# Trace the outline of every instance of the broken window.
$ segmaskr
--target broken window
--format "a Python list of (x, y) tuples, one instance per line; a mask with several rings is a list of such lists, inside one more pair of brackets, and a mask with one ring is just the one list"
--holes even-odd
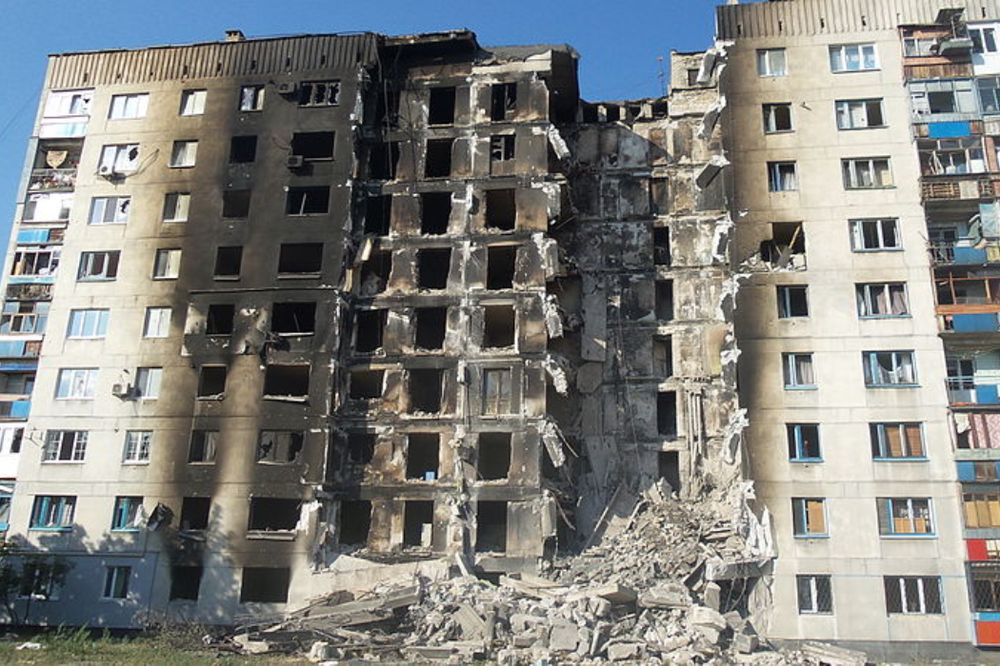
[(908, 303), (905, 283), (870, 283), (856, 285), (856, 297), (859, 317), (866, 318), (879, 318), (908, 316)]
[(240, 594), (240, 603), (287, 603), (291, 575), (291, 570), (287, 567), (244, 567), (243, 570)]
[(174, 141), (169, 166), (173, 168), (187, 168), (194, 167), (196, 163), (198, 148), (198, 141), (192, 140), (181, 140)]
[(861, 219), (851, 220), (852, 246), (854, 251), (895, 250), (901, 248), (897, 220), (893, 218), (886, 219)]
[(762, 260), (778, 268), (789, 267), (799, 269), (805, 268), (805, 236), (802, 223), (772, 223), (771, 228), (772, 239), (761, 242), (760, 250)]
[(207, 98), (207, 90), (203, 89), (182, 90), (179, 115), (184, 116), (194, 116), (203, 115)]
[(510, 414), (512, 410), (511, 394), (512, 390), (512, 373), (510, 368), (487, 368), (482, 371), (483, 384), (482, 391), (483, 406), (481, 411), (485, 415), (495, 415)]
[(696, 68), (686, 69), (686, 77), (687, 85), (691, 87), (698, 85), (698, 81), (700, 70)]
[(340, 501), (340, 519), (338, 537), (338, 543), (345, 545), (363, 545), (367, 543), (371, 522), (371, 502), (366, 500), (356, 500), (348, 501)]
[(924, 458), (926, 454), (923, 439), (923, 431), (920, 423), (872, 423), (869, 425), (870, 431), (871, 448), (873, 459)]
[(816, 388), (813, 367), (812, 353), (784, 353), (782, 357), (782, 361), (784, 385), (785, 389)]
[(912, 112), (919, 118), (936, 114), (979, 114), (976, 97), (971, 78), (956, 80), (939, 78), (934, 80), (912, 82), (908, 84)]
[(673, 357), (672, 340), (671, 336), (653, 337), (653, 359), (654, 373), (661, 378), (667, 378), (673, 376)]
[(236, 279), (240, 278), (242, 259), (242, 246), (217, 247), (214, 274), (215, 279)]
[(518, 246), (493, 246), (487, 248), (487, 271), (486, 288), (490, 290), (512, 289), (515, 270)]
[(936, 55), (937, 47), (937, 39), (928, 37), (909, 37), (903, 39), (904, 45), (904, 55), (907, 57), (920, 57)]
[[(98, 174), (113, 176), (117, 174), (130, 173), (136, 170), (139, 165), (139, 144), (118, 144), (103, 146), (99, 162)], [(177, 144), (182, 142), (175, 142), (175, 150)]]
[(294, 530), (299, 520), (301, 502), (300, 499), (252, 497), (250, 503), (248, 530), (253, 531), (290, 531)]
[(223, 193), (223, 203), (222, 216), (225, 218), (247, 218), (250, 210), (251, 190), (225, 190)]
[(37, 495), (34, 499), (29, 525), (33, 529), (69, 529), (73, 527), (75, 512), (76, 496)]
[(42, 462), (81, 462), (85, 460), (89, 431), (59, 430), (53, 430), (46, 432), (45, 443), (42, 450)]
[(163, 369), (159, 367), (138, 367), (136, 373), (136, 382), (132, 394), (134, 398), (146, 400), (155, 399), (159, 398), (159, 392), (163, 373)]
[(131, 578), (132, 570), (131, 566), (105, 566), (105, 575), (102, 598), (107, 599), (127, 599), (129, 594), (129, 582)]
[(822, 460), (818, 424), (800, 424), (786, 424), (787, 432), (789, 459), (794, 462), (814, 462)]
[(793, 522), (793, 534), (797, 537), (808, 537), (827, 536), (827, 531), (825, 509), (825, 500), (821, 498), (792, 498)]
[[(360, 465), (365, 465), (370, 463), (373, 459), (376, 437), (375, 433), (363, 432), (353, 432), (348, 434), (347, 443), (347, 462), (351, 464)], [(381, 384), (379, 384), (379, 391), (381, 391)]]
[(515, 137), (512, 133), (508, 135), (495, 135), (490, 137), (490, 173), (496, 175), (510, 174), (514, 172), (513, 163), (515, 152)]
[(433, 544), (434, 503), (430, 501), (411, 501), (404, 501), (404, 527), (403, 542), (404, 546), (431, 548)]
[(877, 498), (877, 505), (879, 525), (879, 534), (884, 535), (929, 535), (934, 533), (934, 527), (931, 514), (931, 501), (927, 498)]
[(349, 393), (350, 398), (356, 400), (366, 400), (379, 399), (382, 397), (384, 381), (384, 370), (352, 370), (349, 379), (350, 380)]
[(312, 132), (297, 132), (293, 134), (291, 144), (291, 154), (300, 157), (308, 161), (332, 160), (334, 156), (335, 135), (334, 131), (314, 131)]
[(218, 396), (224, 393), (226, 388), (227, 370), (227, 366), (211, 365), (201, 366), (197, 395), (199, 397), (211, 397)]
[(292, 243), (288, 244), (284, 243), (280, 245), (278, 264), (278, 275), (299, 275), (306, 274), (311, 275), (320, 273), (322, 268), (323, 252), (323, 243)]
[(368, 260), (364, 261), (361, 268), (360, 291), (362, 297), (374, 296), (385, 291), (391, 274), (392, 264), (392, 253), (386, 250), (381, 251), (375, 251), (371, 253)]
[(489, 305), (483, 307), (484, 321), (483, 348), (508, 348), (514, 346), (516, 337), (516, 313), (514, 305)]
[(260, 463), (292, 463), (298, 460), (304, 446), (304, 432), (296, 431), (261, 430), (258, 440), (256, 455), (256, 461)]
[[(94, 225), (109, 224), (122, 224), (127, 223), (131, 200), (130, 196), (119, 196), (115, 197), (92, 197), (88, 224)], [(65, 218), (61, 216), (53, 219), (68, 219), (68, 209), (67, 207)]]
[(788, 132), (793, 130), (791, 103), (772, 103), (763, 105), (763, 111), (764, 133), (771, 133)]
[(438, 478), (439, 462), (440, 435), (436, 433), (409, 433), (407, 437), (407, 451), (406, 478), (428, 481), (433, 481)]
[(445, 234), (448, 230), (452, 204), (450, 192), (420, 193), (420, 211), (421, 233), (434, 235)]
[(251, 163), (255, 161), (257, 146), (257, 136), (249, 135), (251, 136), (235, 136), (231, 138), (229, 162), (232, 164), (241, 163)]
[[(1000, 492), (989, 492), (963, 493), (963, 508), (965, 516), (965, 527), (971, 529), (992, 529), (1000, 527)], [(996, 468), (996, 462), (985, 463), (992, 466), (995, 474)]]
[(757, 67), (758, 75), (762, 77), (783, 76), (787, 74), (785, 49), (781, 48), (773, 48), (771, 49), (758, 49), (756, 53), (757, 59)]
[(383, 309), (377, 310), (357, 310), (355, 318), (355, 339), (354, 343), (355, 351), (359, 353), (370, 353), (375, 352), (382, 348), (384, 330), (387, 318), (387, 311)]
[(450, 270), (451, 248), (437, 248), (417, 250), (417, 286), (421, 289), (446, 289)]
[(514, 230), (516, 223), (517, 212), (516, 205), (516, 189), (490, 189), (485, 192), (486, 201), (485, 222), (485, 227), (501, 230)]
[(677, 399), (675, 391), (662, 391), (657, 394), (657, 399), (656, 406), (657, 430), (660, 435), (665, 437), (672, 438), (676, 437), (678, 432), (677, 425), (678, 421), (677, 406)]
[(833, 45), (829, 46), (829, 55), (831, 71), (835, 73), (840, 72), (873, 70), (878, 69), (875, 44), (871, 43), (864, 44), (855, 44)]
[[(60, 262), (61, 248), (49, 246), (33, 247), (19, 246), (16, 250), (10, 274), (14, 276), (55, 276)], [(107, 256), (113, 254), (115, 260), (114, 273), (117, 269), (117, 252), (112, 253), (82, 253), (79, 279), (98, 279), (102, 277), (114, 277), (114, 275), (104, 276), (98, 275), (105, 266), (104, 261)], [(83, 257), (88, 257), (94, 265), (92, 269), (84, 264)], [(89, 274), (83, 274), (86, 267)], [(90, 275), (91, 269), (96, 275)]]
[(438, 87), (430, 89), (429, 94), (428, 123), (431, 125), (450, 125), (454, 123), (455, 113), (456, 91), (456, 87)]
[(296, 216), (327, 213), (329, 209), (330, 188), (325, 186), (315, 186), (311, 187), (290, 187), (287, 192), (286, 205), (286, 214)]
[(667, 321), (674, 319), (673, 285), (673, 281), (669, 280), (657, 280), (655, 284), (655, 313), (658, 320)]
[(442, 307), (434, 308), (418, 308), (414, 310), (415, 324), (415, 346), (419, 349), (431, 351), (443, 349), (446, 334), (447, 318), (447, 308)]
[(3, 303), (0, 319), (0, 334), (31, 333), (41, 333), (45, 332), (50, 304), (46, 302), (7, 301)]
[(511, 457), (511, 432), (485, 432), (478, 435), (478, 448), (477, 467), (478, 479), (486, 481), (507, 479), (510, 473)]
[(845, 100), (836, 102), (836, 109), (837, 125), (839, 130), (874, 128), (885, 126), (883, 107), (883, 101), (880, 97), (873, 99)]
[(211, 304), (208, 308), (206, 320), (206, 329), (205, 331), (207, 335), (228, 335), (232, 333), (234, 328), (235, 306), (232, 304)]
[[(112, 280), (116, 278), (119, 263), (120, 251), (85, 252), (81, 253), (78, 277), (78, 281), (99, 280)], [(50, 266), (46, 266), (47, 270), (55, 270)], [(18, 257), (15, 256), (15, 263)]]
[(385, 236), (389, 234), (391, 221), (391, 215), (392, 195), (384, 195), (380, 196), (368, 196), (365, 201), (366, 205), (364, 223), (364, 233), (379, 236)]
[(934, 576), (884, 576), (884, 585), (887, 613), (916, 614), (942, 614), (942, 607), (940, 577)]
[(958, 175), (987, 172), (987, 166), (984, 156), (982, 139), (978, 137), (959, 137), (957, 138), (927, 139), (919, 139), (917, 143), (922, 175)]
[(153, 279), (175, 279), (179, 276), (180, 264), (182, 253), (181, 249), (174, 248), (156, 250), (154, 261)]
[(441, 401), (443, 386), (443, 369), (410, 369), (409, 374), (410, 413), (418, 412), (434, 414), (441, 412)]
[(671, 266), (670, 230), (666, 227), (658, 227), (653, 229), (653, 248), (654, 264), (660, 266)]
[(507, 501), (485, 501), (479, 500), (477, 504), (476, 538), (475, 551), (480, 552), (505, 552), (507, 543)]
[(778, 318), (809, 317), (809, 312), (807, 294), (808, 290), (806, 285), (779, 285), (777, 288), (778, 312)]
[(369, 174), (372, 179), (387, 180), (392, 180), (396, 178), (396, 175), (400, 152), (398, 142), (387, 142), (372, 145), (369, 154)]
[(833, 612), (831, 579), (831, 575), (796, 575), (798, 610), (799, 614), (829, 614)]
[(264, 391), (264, 397), (291, 397), (304, 398), (308, 396), (309, 388), (310, 366), (306, 364), (269, 364), (265, 370)]
[(219, 430), (206, 430), (201, 429), (192, 431), (188, 460), (189, 463), (214, 463), (215, 459), (219, 435)]
[(842, 160), (842, 170), (844, 186), (847, 189), (871, 189), (888, 188), (894, 186), (889, 158), (884, 158), (858, 158)]
[(170, 600), (198, 600), (200, 585), (204, 569), (196, 566), (171, 566), (171, 575)]
[(490, 116), (492, 121), (496, 121), (513, 120), (517, 107), (517, 83), (497, 83), (492, 85), (491, 94), (491, 109)]
[(796, 162), (767, 162), (768, 183), (769, 191), (773, 192), (790, 191), (794, 191), (798, 189)]
[(280, 302), (273, 305), (271, 321), (271, 330), (277, 333), (290, 334), (303, 334), (315, 332), (316, 310), (316, 302)]
[(113, 509), (111, 531), (134, 531), (138, 530), (140, 522), (143, 518), (143, 498), (136, 496), (116, 496)]
[(179, 529), (186, 531), (198, 531), (207, 529), (209, 525), (209, 521), (211, 505), (211, 497), (184, 497), (182, 501), (181, 513), (179, 520)]
[(987, 77), (976, 77), (976, 85), (981, 109), (983, 114), (995, 114), (1000, 112), (1000, 77), (994, 76)]
[(265, 91), (265, 87), (261, 84), (249, 85), (242, 86), (240, 91), (239, 106), (240, 111), (258, 111), (262, 110)]
[(304, 82), (300, 84), (298, 105), (301, 107), (311, 107), (334, 106), (339, 103), (340, 85), (340, 81), (314, 81)]
[(658, 473), (659, 477), (667, 482), (670, 486), (672, 490), (679, 493), (681, 489), (681, 481), (679, 452), (675, 451), (660, 451), (657, 455)]
[(916, 373), (913, 351), (875, 351), (873, 352), (862, 352), (866, 387), (871, 388), (876, 387), (907, 386), (916, 385)]
[(452, 161), (452, 150), (454, 142), (454, 138), (447, 138), (443, 139), (428, 139), (426, 143), (425, 160), (425, 178), (449, 177), (451, 175)]

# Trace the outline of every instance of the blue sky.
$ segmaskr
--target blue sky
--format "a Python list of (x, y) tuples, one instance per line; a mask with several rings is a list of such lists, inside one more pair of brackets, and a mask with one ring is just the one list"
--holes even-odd
[(660, 94), (657, 57), (668, 58), (670, 50), (693, 51), (709, 47), (714, 36), (714, 0), (638, 0), (630, 3), (554, 0), (444, 0), (432, 3), (409, 0), (281, 0), (51, 0), (45, 4), (23, 0), (0, 0), (0, 156), (0, 238), (7, 239), (13, 214), (16, 191), (49, 53), (152, 46), (218, 40), (228, 28), (241, 28), (249, 38), (287, 34), (371, 31), (395, 35), (466, 27), (476, 32), (482, 45), (569, 43), (581, 53), (580, 72), (583, 97), (592, 100), (646, 97)]

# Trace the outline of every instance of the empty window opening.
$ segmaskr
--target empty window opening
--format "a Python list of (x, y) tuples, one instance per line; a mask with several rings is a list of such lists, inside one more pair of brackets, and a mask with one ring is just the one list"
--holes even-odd
[(192, 433), (189, 452), (188, 462), (193, 463), (214, 463), (216, 452), (219, 435), (219, 431), (215, 430), (194, 430)]
[(778, 309), (778, 318), (808, 317), (809, 313), (807, 293), (807, 287), (803, 285), (783, 285), (777, 287)]
[(490, 116), (492, 121), (500, 121), (512, 119), (517, 107), (517, 87), (516, 83), (501, 83), (492, 85), (491, 106), (491, 111)]
[(436, 433), (412, 433), (407, 436), (407, 455), (406, 478), (427, 481), (433, 481), (438, 478), (440, 447), (440, 435)]
[(479, 479), (486, 481), (507, 479), (510, 471), (511, 455), (511, 433), (480, 433), (478, 440), (478, 449), (477, 470)]
[(240, 593), (240, 603), (287, 603), (291, 574), (290, 568), (264, 567), (244, 567)]
[(299, 89), (299, 95), (298, 104), (302, 107), (311, 107), (334, 106), (339, 103), (340, 85), (340, 81), (313, 81), (311, 82), (303, 82)]
[(675, 451), (660, 451), (658, 454), (658, 471), (659, 477), (667, 482), (674, 491), (679, 493), (681, 489), (680, 461), (679, 452)]
[(404, 529), (403, 542), (404, 546), (431, 548), (433, 539), (434, 505), (432, 501), (405, 501), (404, 506)]
[(653, 228), (654, 258), (654, 265), (671, 266), (670, 232), (669, 228), (663, 227)]
[(331, 160), (334, 156), (335, 133), (331, 131), (318, 131), (314, 132), (298, 132), (293, 134), (291, 145), (291, 151), (293, 155), (299, 156), (306, 160)]
[(200, 585), (203, 573), (203, 567), (185, 566), (171, 566), (171, 577), (170, 600), (198, 600)]
[(425, 168), (425, 177), (430, 178), (443, 177), (447, 177), (451, 175), (452, 162), (452, 150), (454, 139), (450, 138), (444, 139), (428, 139), (426, 143)]
[(341, 501), (340, 506), (340, 517), (338, 542), (343, 545), (363, 545), (367, 543), (371, 522), (371, 501), (355, 500), (353, 501)]
[(374, 179), (387, 180), (395, 179), (398, 165), (400, 152), (398, 142), (389, 142), (372, 145), (369, 155), (369, 171), (370, 177)]
[(430, 125), (450, 125), (454, 123), (455, 111), (456, 91), (455, 87), (441, 87), (430, 89), (428, 121)]
[(286, 201), (286, 214), (294, 216), (316, 214), (324, 214), (328, 212), (329, 206), (330, 188), (322, 186), (314, 187), (293, 187), (288, 189)]
[(299, 459), (304, 445), (304, 433), (300, 431), (290, 431), (262, 430), (259, 436), (256, 455), (257, 463), (293, 463)]
[(349, 394), (351, 399), (362, 400), (380, 399), (382, 397), (384, 378), (384, 370), (355, 370), (350, 373), (350, 381)]
[(411, 412), (439, 413), (441, 409), (441, 402), (443, 375), (443, 369), (411, 369), (409, 373), (409, 391)]
[(447, 308), (440, 307), (436, 308), (419, 308), (414, 311), (415, 321), (415, 344), (417, 348), (425, 350), (439, 350), (443, 348), (446, 335), (447, 321)]
[(373, 296), (386, 290), (392, 266), (392, 253), (388, 251), (377, 251), (371, 253), (370, 258), (361, 265), (361, 297)]
[(364, 465), (368, 464), (372, 461), (373, 457), (376, 440), (375, 433), (361, 432), (348, 433), (347, 444), (347, 462), (351, 464), (360, 465)]
[(323, 253), (323, 243), (301, 243), (299, 244), (282, 244), (279, 251), (278, 274), (316, 274), (321, 273)]
[(391, 127), (398, 127), (398, 122), (400, 95), (399, 91), (390, 87), (390, 84), (384, 83), (377, 97), (376, 118)]
[(483, 348), (505, 348), (514, 346), (516, 333), (516, 322), (515, 309), (513, 305), (495, 305), (484, 307), (484, 325)]
[(231, 140), (229, 163), (250, 163), (255, 160), (257, 147), (257, 136), (234, 136)]
[(486, 191), (486, 219), (485, 223), (486, 227), (501, 230), (514, 230), (516, 223), (516, 198), (515, 189), (492, 189)]
[(218, 247), (217, 250), (214, 271), (214, 277), (217, 279), (228, 279), (239, 278), (241, 272), (242, 260), (242, 246)]
[(513, 162), (515, 155), (515, 136), (511, 134), (509, 135), (499, 135), (491, 136), (490, 141), (490, 168), (491, 174), (506, 174), (513, 173)]
[(491, 290), (512, 289), (517, 253), (517, 246), (488, 247), (487, 260), (487, 273), (486, 288)]
[(452, 203), (450, 192), (434, 192), (420, 194), (420, 207), (421, 233), (437, 235), (447, 233), (448, 229)]
[(203, 366), (200, 373), (197, 397), (207, 397), (216, 396), (224, 393), (226, 388), (227, 366)]
[(665, 378), (673, 376), (673, 357), (672, 340), (671, 336), (663, 336), (653, 338), (653, 358), (654, 372), (658, 377)]
[(801, 223), (795, 222), (791, 223), (775, 223), (771, 224), (772, 238), (761, 243), (761, 257), (764, 261), (772, 264), (779, 268), (790, 267), (803, 268), (805, 264), (805, 234)]
[(440, 249), (431, 249), (417, 250), (417, 287), (423, 289), (444, 289), (447, 285), (450, 267), (451, 253), (450, 247)]
[(208, 528), (211, 505), (211, 498), (207, 497), (183, 497), (179, 526), (181, 530), (204, 530)]
[(364, 225), (364, 233), (379, 236), (385, 236), (389, 234), (391, 219), (391, 213), (392, 195), (384, 195), (382, 196), (370, 196), (366, 198), (366, 205)]
[(387, 318), (387, 310), (360, 310), (356, 312), (355, 341), (355, 351), (359, 353), (370, 353), (375, 352), (382, 348), (384, 331)]
[(301, 501), (298, 499), (251, 497), (248, 529), (252, 531), (290, 531), (294, 530), (299, 519)]
[(672, 438), (677, 436), (677, 405), (676, 392), (672, 391), (664, 391), (657, 394), (657, 423), (658, 433), (663, 436)]
[(251, 190), (227, 190), (223, 192), (223, 209), (222, 214), (224, 218), (247, 218), (250, 210)]
[(511, 414), (512, 410), (512, 401), (511, 397), (512, 387), (512, 374), (510, 368), (488, 368), (483, 370), (482, 404), (482, 414), (487, 415)]
[(669, 280), (658, 280), (655, 284), (655, 311), (657, 319), (665, 321), (673, 320), (674, 315), (673, 282)]
[(507, 541), (507, 502), (501, 501), (477, 501), (477, 522), (475, 551), (480, 552), (505, 552)]
[(206, 322), (206, 335), (228, 335), (232, 333), (234, 329), (235, 306), (232, 304), (213, 304), (208, 307)]
[(265, 376), (264, 389), (264, 396), (274, 396), (307, 397), (309, 390), (310, 366), (305, 364), (293, 365), (276, 365), (267, 365)]
[(271, 324), (271, 330), (278, 333), (293, 334), (300, 334), (311, 333), (315, 332), (316, 310), (316, 302), (285, 302), (283, 303), (274, 303)]

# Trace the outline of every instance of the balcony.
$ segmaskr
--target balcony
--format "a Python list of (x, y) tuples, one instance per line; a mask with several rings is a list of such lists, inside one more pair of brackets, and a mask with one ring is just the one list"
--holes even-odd
[(937, 314), (942, 315), (968, 314), (1000, 312), (1000, 275), (978, 275), (971, 271), (958, 270), (943, 275), (939, 275), (934, 278), (937, 300)]
[(29, 418), (31, 402), (28, 398), (23, 400), (0, 401), (0, 418), (7, 419), (25, 419)]
[(1000, 192), (1000, 175), (990, 174), (957, 174), (955, 175), (945, 175), (923, 176), (921, 180), (921, 192), (923, 201), (982, 200), (996, 198)]
[(970, 375), (947, 377), (946, 384), (950, 405), (1000, 405), (1000, 393), (996, 384), (990, 384), (976, 383), (974, 376)]
[(946, 333), (965, 334), (995, 333), (1000, 332), (1000, 314), (993, 312), (988, 313), (958, 314), (941, 315), (941, 330)]
[(930, 247), (932, 262), (937, 266), (960, 265), (980, 265), (1000, 262), (1000, 244), (994, 241), (989, 243), (983, 247), (975, 247), (969, 239), (964, 239), (956, 241), (932, 243)]
[(42, 344), (41, 340), (4, 340), (0, 342), (0, 358), (36, 358), (39, 356)]
[(77, 173), (77, 169), (33, 169), (29, 183), (29, 191), (69, 191), (75, 188)]

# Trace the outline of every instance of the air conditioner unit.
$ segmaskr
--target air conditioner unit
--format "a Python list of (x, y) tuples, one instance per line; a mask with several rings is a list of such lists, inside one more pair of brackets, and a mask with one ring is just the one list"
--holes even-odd
[(297, 90), (297, 85), (292, 82), (285, 82), (277, 84), (277, 91), (279, 95), (286, 96), (290, 96), (295, 94)]
[(107, 178), (111, 178), (117, 175), (115, 171), (113, 166), (109, 165), (102, 165), (99, 167), (98, 174), (101, 176)]
[(131, 395), (132, 389), (131, 385), (123, 383), (117, 383), (112, 386), (112, 395), (122, 400), (128, 399)]
[(289, 155), (287, 158), (287, 167), (291, 169), (298, 169), (303, 167), (305, 162), (303, 155)]

